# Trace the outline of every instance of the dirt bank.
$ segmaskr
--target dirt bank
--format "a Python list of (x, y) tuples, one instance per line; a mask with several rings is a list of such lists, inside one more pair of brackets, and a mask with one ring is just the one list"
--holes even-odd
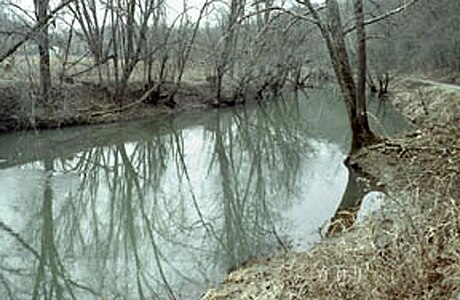
[(173, 114), (189, 110), (221, 107), (225, 107), (244, 103), (247, 99), (257, 99), (254, 91), (245, 93), (246, 97), (231, 91), (223, 91), (223, 99), (217, 106), (214, 99), (214, 93), (210, 85), (206, 83), (182, 83), (179, 88), (173, 83), (162, 83), (161, 88), (157, 90), (155, 84), (148, 86), (135, 82), (130, 84), (122, 97), (115, 96), (115, 89), (108, 84), (104, 85), (82, 81), (71, 84), (67, 83), (55, 84), (50, 94), (50, 100), (46, 103), (40, 102), (37, 87), (29, 84), (16, 81), (2, 80), (0, 84), (0, 132), (35, 128), (39, 129), (63, 127), (77, 125), (95, 124), (140, 119), (165, 114)]
[(289, 253), (252, 262), (247, 266), (228, 275), (227, 280), (216, 289), (209, 290), (203, 299), (405, 299), (459, 299), (460, 295), (460, 98), (460, 90), (408, 80), (398, 82), (388, 100), (392, 102), (418, 126), (416, 130), (364, 149), (352, 158), (352, 162), (371, 175), (379, 178), (386, 195), (382, 209), (354, 227), (350, 231), (322, 241), (306, 253)]

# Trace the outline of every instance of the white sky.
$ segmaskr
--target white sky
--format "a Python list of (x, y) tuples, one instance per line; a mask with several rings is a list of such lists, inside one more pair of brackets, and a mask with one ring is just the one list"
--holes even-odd
[[(166, 3), (168, 19), (171, 21), (179, 14), (183, 11), (184, 7), (184, 0), (166, 0)], [(187, 2), (188, 14), (194, 19), (198, 16), (201, 8), (205, 2), (205, 0), (186, 0)], [(34, 0), (8, 0), (6, 1), (0, 1), (2, 2), (6, 2), (8, 1), (19, 5), (22, 9), (26, 11), (33, 16), (34, 6)], [(62, 0), (50, 0), (50, 6), (51, 10), (59, 4)], [(216, 0), (216, 2), (225, 3), (229, 3), (231, 0)], [(15, 11), (24, 16), (24, 13), (21, 13), (19, 9), (14, 9)], [(97, 3), (103, 3), (106, 1), (96, 0)], [(101, 15), (102, 18), (102, 12)]]
[[(169, 22), (172, 22), (178, 14), (182, 12), (184, 7), (184, 0), (166, 0), (167, 10), (167, 14)], [(186, 0), (187, 6), (189, 9), (188, 13), (192, 20), (195, 20), (198, 16), (201, 8), (206, 0)], [(17, 4), (23, 9), (29, 12), (33, 17), (34, 4), (34, 0), (8, 0), (1, 2), (5, 2), (9, 1)], [(230, 0), (215, 0), (214, 8), (218, 6), (222, 7), (226, 4), (230, 4)], [(50, 0), (50, 5), (51, 9), (57, 6), (62, 0)], [(281, 3), (293, 3), (293, 0), (278, 0), (276, 5), (281, 5)], [(208, 16), (208, 21), (214, 21), (215, 17), (211, 16)], [(324, 2), (324, 0), (311, 0), (317, 3)], [(97, 3), (103, 3), (106, 1), (96, 0)], [(19, 8), (15, 10), (19, 13)]]

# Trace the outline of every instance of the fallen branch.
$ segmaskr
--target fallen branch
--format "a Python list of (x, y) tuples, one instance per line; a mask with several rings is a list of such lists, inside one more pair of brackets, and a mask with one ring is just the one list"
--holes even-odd
[(94, 117), (101, 116), (106, 114), (119, 113), (124, 111), (139, 104), (144, 102), (150, 97), (152, 93), (158, 89), (160, 83), (156, 83), (156, 84), (144, 93), (142, 97), (137, 100), (125, 105), (121, 107), (117, 107), (112, 109), (94, 112), (89, 116)]

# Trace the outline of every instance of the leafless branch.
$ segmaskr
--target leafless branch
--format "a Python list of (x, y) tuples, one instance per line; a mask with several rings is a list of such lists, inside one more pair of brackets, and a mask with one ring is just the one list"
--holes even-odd
[(63, 2), (50, 12), (47, 17), (43, 22), (38, 23), (34, 26), (32, 28), (27, 34), (25, 34), (23, 38), (19, 41), (12, 47), (3, 54), (0, 57), (0, 63), (13, 54), (27, 41), (37, 34), (43, 28), (49, 24), (49, 23), (54, 17), (57, 13), (66, 7), (71, 3), (75, 1), (76, 0), (68, 0)]
[[(404, 11), (404, 10), (420, 1), (421, 0), (412, 0), (388, 12), (378, 16), (372, 18), (365, 21), (364, 25), (367, 26), (371, 24), (376, 23), (382, 20)], [(344, 30), (344, 33), (347, 34), (356, 30), (356, 25), (352, 25)]]
[(299, 19), (315, 24), (319, 23), (316, 19), (309, 17), (308, 16), (304, 14), (300, 14), (289, 9), (281, 7), (269, 7), (246, 15), (240, 18), (238, 22), (240, 23), (246, 19), (250, 18), (256, 15), (266, 12), (276, 11), (284, 13), (296, 18)]

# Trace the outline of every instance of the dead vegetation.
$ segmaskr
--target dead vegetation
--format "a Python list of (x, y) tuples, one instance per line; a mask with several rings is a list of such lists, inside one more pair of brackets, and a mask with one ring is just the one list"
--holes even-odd
[[(81, 82), (73, 84), (64, 84), (51, 90), (49, 103), (41, 103), (37, 94), (37, 86), (16, 82), (14, 83), (0, 84), (0, 132), (13, 130), (55, 128), (77, 125), (94, 124), (139, 119), (164, 114), (170, 114), (197, 108), (202, 109), (211, 106), (211, 89), (205, 84), (189, 84), (183, 83), (177, 91), (174, 84), (163, 83), (159, 97), (153, 102), (150, 95), (144, 96), (151, 88), (138, 83), (133, 83), (129, 85), (125, 93), (123, 105), (119, 105), (113, 101), (113, 89), (108, 85), (99, 85), (88, 82)], [(174, 102), (171, 102), (168, 96), (174, 89)]]
[[(209, 291), (202, 299), (445, 299), (459, 299), (460, 295), (460, 123), (458, 111), (460, 92), (450, 91), (431, 86), (411, 86), (412, 92), (402, 90), (391, 97), (403, 113), (413, 116), (423, 127), (406, 135), (391, 139), (363, 150), (352, 158), (366, 172), (379, 178), (387, 196), (383, 209), (361, 223), (355, 225), (349, 232), (324, 240), (306, 253), (291, 253), (254, 262), (249, 267), (233, 272), (219, 288)], [(426, 97), (427, 115), (421, 106), (421, 101), (414, 103), (420, 95), (420, 90)]]
[(88, 74), (75, 78), (70, 81), (54, 78), (53, 84), (50, 89), (49, 98), (46, 102), (40, 100), (38, 83), (32, 80), (26, 81), (18, 79), (24, 77), (26, 66), (19, 65), (15, 74), (0, 74), (0, 132), (19, 130), (57, 128), (69, 126), (94, 124), (141, 119), (148, 117), (154, 117), (161, 114), (172, 114), (193, 109), (222, 108), (242, 104), (253, 101), (262, 101), (270, 95), (278, 93), (282, 90), (300, 89), (301, 85), (291, 84), (287, 75), (278, 78), (275, 74), (267, 79), (254, 80), (236, 85), (229, 84), (221, 88), (220, 101), (216, 103), (214, 83), (210, 80), (202, 80), (206, 72), (199, 68), (188, 70), (184, 75), (184, 80), (179, 84), (171, 80), (153, 81), (148, 84), (143, 83), (141, 76), (135, 73), (135, 78), (127, 84), (122, 96), (117, 94), (117, 87), (115, 82), (107, 80), (101, 83)]
[(399, 80), (395, 83), (396, 95), (392, 98), (392, 102), (396, 107), (400, 111), (410, 120), (415, 124), (423, 127), (435, 123), (451, 122), (460, 115), (460, 89), (442, 88), (425, 83), (409, 79), (411, 80)]

